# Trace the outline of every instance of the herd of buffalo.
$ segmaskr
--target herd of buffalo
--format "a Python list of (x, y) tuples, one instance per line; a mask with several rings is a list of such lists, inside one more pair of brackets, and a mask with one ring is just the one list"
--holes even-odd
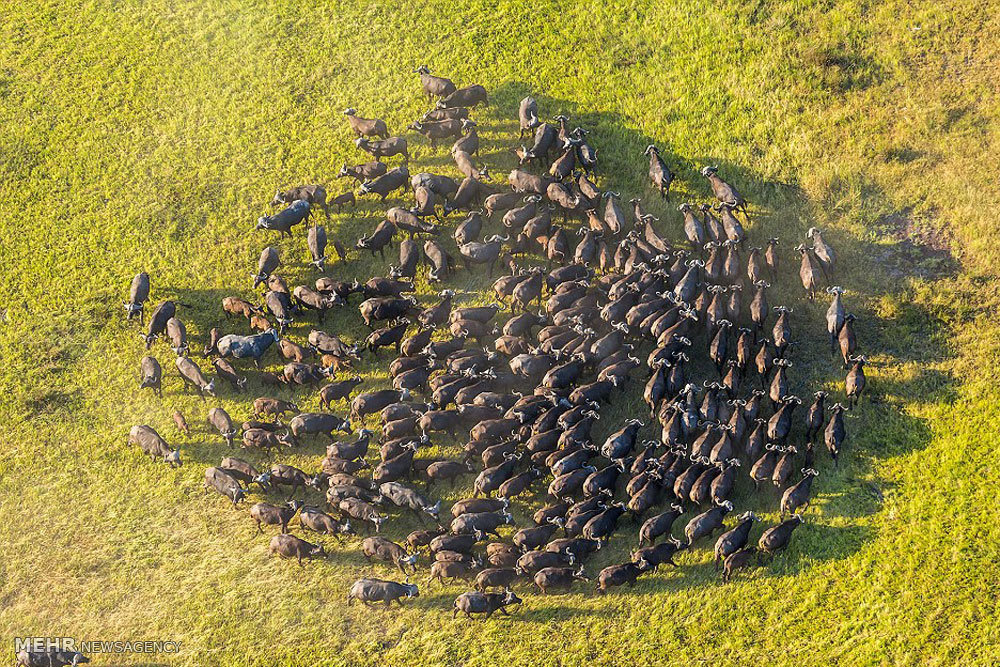
[[(680, 204), (676, 242), (664, 236), (641, 200), (597, 187), (598, 158), (587, 131), (562, 114), (546, 123), (531, 96), (518, 106), (522, 145), (510, 147), (520, 163), (500, 189), (478, 159), (480, 140), (470, 111), (489, 99), (482, 85), (462, 87), (418, 67), (423, 92), (437, 104), (409, 127), (433, 147), (446, 141), (462, 178), (409, 170), (408, 139), (391, 134), (385, 122), (344, 111), (356, 143), (373, 160), (341, 169), (339, 177), (357, 180), (359, 188), (334, 197), (320, 184), (278, 191), (270, 205), (283, 208), (258, 220), (255, 227), (291, 236), (303, 224), (315, 283), (290, 287), (281, 275), (282, 259), (274, 246), (265, 248), (243, 294), (222, 299), (225, 316), (248, 325), (250, 334), (211, 329), (198, 361), (174, 301), (160, 302), (145, 316), (152, 286), (146, 272), (134, 277), (125, 309), (143, 325), (146, 350), (165, 338), (178, 375), (199, 396), (256, 393), (240, 420), (213, 406), (203, 417), (231, 452), (265, 452), (244, 457), (227, 456), (205, 471), (204, 485), (239, 507), (251, 493), (268, 498), (248, 508), (253, 531), (271, 531), (270, 552), (299, 561), (326, 557), (325, 547), (309, 534), (345, 539), (363, 532), (362, 556), (398, 569), (403, 582), (362, 577), (347, 592), (349, 603), (399, 602), (419, 595), (410, 578), (428, 557), (428, 582), (463, 579), (475, 587), (454, 600), (453, 614), (490, 616), (522, 601), (513, 590), (528, 581), (543, 595), (594, 578), (598, 593), (635, 581), (721, 531), (713, 546), (723, 582), (785, 549), (803, 520), (821, 458), (836, 462), (846, 441), (845, 416), (865, 391), (865, 357), (857, 356), (854, 317), (844, 307), (835, 251), (814, 227), (800, 246), (799, 278), (810, 301), (824, 288), (832, 300), (826, 316), (830, 348), (847, 370), (842, 404), (819, 390), (804, 402), (789, 389), (795, 337), (788, 306), (772, 303), (771, 286), (781, 278), (778, 238), (754, 245), (748, 237), (748, 203), (714, 166), (700, 169), (712, 202)], [(351, 207), (370, 194), (397, 204), (351, 249), (334, 240), (335, 260), (327, 256), (328, 232), (313, 215)], [(127, 439), (153, 460), (181, 467), (181, 453), (150, 425), (135, 425)], [(638, 533), (630, 560), (587, 574), (587, 562), (618, 531)], [(392, 386), (363, 392), (354, 369), (363, 355), (375, 360), (383, 347), (397, 354), (387, 367)], [(275, 453), (319, 436), (329, 439), (326, 454), (312, 471), (273, 461)], [(396, 255), (399, 260), (363, 283), (338, 272), (352, 252)], [(353, 306), (372, 333), (351, 342), (323, 329), (326, 312)], [(464, 271), (494, 275), (495, 304), (457, 303)], [(655, 145), (643, 155), (654, 194), (668, 202), (674, 173)], [(780, 510), (780, 521), (755, 534), (756, 515), (735, 510), (736, 501), (754, 495)], [(320, 412), (301, 412), (295, 403), (266, 396), (274, 386), (318, 392)], [(431, 496), (436, 485), (469, 482), (475, 493), (445, 509)], [(164, 370), (151, 353), (140, 361), (141, 385), (160, 395)], [(414, 517), (423, 526), (398, 543), (380, 536), (382, 525)], [(516, 526), (511, 506), (520, 498), (537, 503), (530, 525)], [(418, 279), (443, 284), (431, 303), (413, 296)], [(315, 317), (316, 326), (297, 340), (285, 335), (290, 326)], [(644, 383), (641, 406), (625, 388)], [(283, 362), (279, 372), (261, 371), (269, 357)], [(419, 456), (433, 442), (447, 458)], [(187, 433), (185, 416), (173, 411), (176, 426)]]

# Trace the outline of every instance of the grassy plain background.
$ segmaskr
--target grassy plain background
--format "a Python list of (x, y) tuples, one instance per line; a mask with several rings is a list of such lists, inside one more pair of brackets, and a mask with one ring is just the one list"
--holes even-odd
[[(1000, 342), (995, 159), (998, 147), (998, 18), (984, 3), (751, 1), (747, 2), (382, 2), (15, 0), (0, 8), (0, 297), (7, 312), (0, 338), (0, 634), (182, 640), (185, 650), (162, 661), (176, 665), (491, 664), (990, 664), (1000, 644), (992, 609), (998, 584), (996, 364)], [(705, 547), (683, 556), (680, 570), (645, 578), (635, 589), (600, 598), (584, 590), (548, 599), (532, 595), (512, 619), (453, 623), (447, 608), (462, 586), (425, 588), (417, 603), (391, 613), (344, 607), (346, 587), (362, 570), (389, 575), (390, 569), (365, 566), (354, 544), (303, 570), (268, 558), (265, 538), (251, 538), (247, 517), (201, 491), (201, 471), (225, 453), (200, 422), (206, 406), (181, 388), (161, 343), (156, 348), (168, 378), (164, 400), (138, 394), (135, 379), (141, 348), (133, 327), (122, 324), (120, 300), (137, 270), (151, 272), (155, 302), (171, 296), (193, 306), (180, 312), (196, 340), (220, 320), (218, 298), (249, 291), (248, 276), (264, 243), (279, 245), (291, 284), (309, 278), (303, 236), (278, 241), (250, 229), (276, 187), (308, 182), (331, 182), (341, 163), (360, 161), (340, 111), (350, 105), (401, 128), (425, 109), (412, 68), (421, 62), (461, 83), (486, 84), (493, 103), (476, 114), (485, 141), (484, 160), (502, 173), (511, 167), (517, 100), (530, 91), (547, 117), (565, 111), (591, 129), (601, 162), (601, 185), (647, 198), (665, 233), (679, 237), (678, 217), (645, 184), (642, 148), (655, 141), (679, 173), (678, 199), (708, 197), (697, 168), (714, 163), (753, 201), (753, 237), (782, 236), (786, 269), (795, 266), (791, 248), (809, 225), (821, 225), (842, 254), (842, 276), (870, 365), (871, 399), (850, 417), (847, 462), (836, 472), (824, 461), (817, 502), (787, 555), (726, 587), (717, 582)], [(124, 444), (128, 427), (150, 422), (184, 448), (187, 465), (176, 471), (148, 464)], [(801, 350), (793, 375), (797, 390), (840, 386), (841, 374), (814, 342)], [(820, 334), (823, 305), (805, 305), (790, 273), (778, 293), (794, 306), (797, 332)], [(328, 226), (350, 242), (376, 221), (378, 207), (367, 203)], [(448, 154), (417, 139), (413, 166), (454, 173)], [(333, 274), (368, 277), (383, 265), (356, 256)], [(189, 438), (175, 434), (168, 416), (176, 406), (197, 429)], [(354, 312), (330, 320), (329, 329), (364, 335)], [(630, 531), (594, 567), (621, 558), (632, 540)], [(287, 459), (314, 467), (321, 446)], [(219, 402), (241, 418), (246, 408), (226, 393)], [(478, 277), (462, 285), (470, 301), (487, 281)], [(362, 369), (373, 387), (380, 374), (373, 363)]]

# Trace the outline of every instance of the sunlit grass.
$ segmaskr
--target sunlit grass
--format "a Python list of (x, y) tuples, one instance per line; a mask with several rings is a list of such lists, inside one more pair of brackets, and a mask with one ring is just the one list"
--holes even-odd
[[(168, 664), (656, 664), (661, 663), (990, 664), (1000, 643), (990, 607), (998, 581), (996, 486), (998, 307), (997, 182), (990, 158), (998, 147), (996, 17), (975, 3), (760, 3), (422, 2), (409, 5), (242, 1), (8, 2), (0, 11), (0, 306), (7, 312), (0, 334), (0, 627), (5, 637), (28, 634), (108, 639), (177, 639), (184, 647)], [(345, 606), (346, 588), (362, 572), (392, 577), (389, 567), (366, 565), (356, 542), (325, 541), (332, 558), (303, 568), (268, 557), (266, 538), (254, 537), (248, 517), (202, 491), (202, 471), (229, 452), (203, 421), (209, 405), (222, 405), (239, 420), (248, 415), (246, 400), (228, 391), (205, 404), (182, 387), (162, 342), (153, 347), (167, 376), (163, 400), (136, 390), (141, 344), (119, 305), (139, 269), (152, 275), (153, 303), (174, 297), (198, 350), (210, 326), (227, 326), (218, 303), (223, 295), (251, 296), (249, 275), (264, 244), (277, 245), (290, 286), (314, 281), (301, 228), (290, 241), (251, 230), (276, 187), (321, 181), (337, 194), (354, 184), (333, 178), (341, 164), (363, 162), (340, 111), (351, 105), (400, 131), (427, 107), (411, 69), (424, 62), (459, 82), (486, 84), (492, 104), (475, 112), (483, 139), (482, 159), (502, 175), (514, 165), (516, 102), (531, 92), (547, 117), (563, 111), (593, 131), (601, 186), (644, 197), (665, 235), (681, 238), (676, 202), (709, 196), (697, 169), (715, 163), (752, 201), (752, 239), (781, 236), (786, 276), (772, 300), (794, 304), (798, 348), (791, 378), (800, 396), (821, 386), (841, 396), (843, 372), (825, 353), (822, 318), (826, 303), (807, 304), (795, 279), (794, 248), (810, 225), (823, 226), (842, 255), (841, 275), (870, 367), (871, 393), (850, 418), (848, 450), (838, 470), (823, 456), (814, 504), (787, 554), (722, 586), (704, 546), (680, 557), (681, 566), (601, 598), (584, 585), (552, 598), (530, 594), (513, 617), (472, 624), (450, 620), (450, 603), (464, 586), (422, 586), (420, 600), (392, 613)], [(134, 423), (150, 423), (184, 451), (186, 466), (176, 471), (144, 461), (124, 440)], [(643, 148), (658, 143), (679, 176), (672, 205), (660, 201), (646, 182)], [(366, 200), (326, 226), (348, 246), (378, 222), (381, 206)], [(902, 246), (901, 220), (943, 232), (951, 252)], [(448, 153), (415, 137), (412, 167), (455, 175)], [(387, 262), (355, 253), (328, 274), (361, 279), (383, 272)], [(452, 283), (468, 302), (488, 303), (486, 275), (461, 271)], [(625, 524), (608, 550), (587, 563), (591, 572), (625, 557), (636, 531)], [(324, 328), (354, 341), (367, 334), (353, 307), (330, 317)], [(600, 435), (627, 415), (646, 412), (634, 390), (609, 410)], [(756, 500), (741, 486), (739, 501), (774, 522), (776, 498), (770, 490)], [(368, 387), (384, 383), (387, 353), (359, 367)], [(280, 459), (313, 470), (323, 447), (314, 443)], [(316, 409), (316, 395), (278, 388), (268, 392)], [(169, 419), (174, 408), (184, 412), (193, 433), (180, 436)], [(467, 494), (469, 483), (435, 491), (451, 501)], [(427, 303), (435, 292), (420, 271), (418, 294)], [(415, 524), (396, 520), (387, 534), (402, 537)], [(289, 333), (300, 341), (314, 325), (311, 317)], [(541, 499), (518, 505), (519, 518)]]

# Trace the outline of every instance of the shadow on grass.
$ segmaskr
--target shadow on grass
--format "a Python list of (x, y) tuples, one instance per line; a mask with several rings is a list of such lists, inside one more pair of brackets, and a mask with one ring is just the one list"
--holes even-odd
[[(861, 406), (847, 416), (848, 447), (839, 469), (833, 467), (820, 441), (816, 458), (822, 473), (814, 488), (817, 498), (826, 499), (821, 508), (808, 511), (847, 517), (860, 517), (879, 511), (888, 483), (874, 476), (871, 461), (924, 448), (933, 436), (927, 424), (896, 407), (904, 401), (952, 401), (956, 395), (956, 378), (938, 369), (922, 367), (910, 378), (887, 372), (908, 363), (938, 362), (949, 358), (946, 327), (922, 306), (905, 299), (906, 284), (898, 279), (898, 266), (887, 262), (885, 253), (874, 252), (871, 242), (831, 230), (824, 237), (837, 248), (839, 265), (831, 280), (848, 288), (846, 299), (848, 310), (857, 314), (858, 352), (869, 356), (869, 384)], [(790, 379), (793, 392), (807, 400), (819, 387), (831, 392), (831, 400), (843, 400), (844, 369), (838, 358), (830, 359), (824, 319), (827, 303), (807, 301), (796, 276), (799, 260), (793, 246), (806, 241), (805, 231), (823, 218), (796, 184), (776, 181), (715, 156), (685, 156), (660, 143), (661, 154), (676, 176), (671, 204), (659, 199), (648, 182), (644, 149), (657, 141), (629, 127), (626, 119), (616, 113), (585, 111), (569, 101), (538, 94), (526, 84), (514, 82), (501, 87), (492, 96), (501, 117), (516, 118), (518, 100), (529, 94), (536, 98), (543, 121), (561, 112), (571, 117), (570, 125), (589, 128), (588, 142), (598, 148), (599, 165), (596, 179), (600, 188), (621, 190), (623, 202), (636, 195), (643, 198), (645, 207), (660, 217), (657, 229), (664, 236), (680, 243), (681, 218), (675, 207), (678, 201), (711, 202), (711, 192), (699, 169), (712, 164), (751, 201), (748, 235), (755, 246), (771, 236), (782, 237), (779, 265), (787, 278), (771, 290), (770, 303), (793, 306), (792, 327), (797, 342)], [(809, 522), (802, 534), (820, 532), (832, 546), (823, 550), (822, 560), (845, 558), (874, 536), (872, 529), (858, 525), (835, 528)], [(735, 494), (739, 506), (773, 512), (781, 495), (772, 489), (756, 495), (746, 481), (738, 484)], [(595, 430), (595, 442), (599, 442), (635, 409), (620, 412), (613, 407)], [(516, 143), (517, 123), (510, 120), (481, 123), (481, 131), (503, 131)], [(886, 296), (902, 305), (897, 316), (881, 316), (873, 305)], [(692, 381), (718, 379), (707, 363), (693, 363)], [(628, 406), (641, 405), (640, 390), (646, 379), (639, 377), (622, 401)], [(797, 414), (790, 442), (801, 445), (804, 406)], [(942, 247), (934, 245), (935, 258), (940, 266), (955, 267), (955, 262)], [(886, 195), (867, 182), (866, 198), (883, 204)], [(904, 225), (895, 223), (890, 231), (897, 240)], [(750, 299), (745, 292), (744, 309)]]

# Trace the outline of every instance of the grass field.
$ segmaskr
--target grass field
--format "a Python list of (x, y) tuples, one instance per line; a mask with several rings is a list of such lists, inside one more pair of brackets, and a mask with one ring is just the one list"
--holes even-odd
[[(900, 664), (995, 665), (1000, 646), (995, 614), (1000, 536), (997, 377), (1000, 342), (996, 154), (1000, 144), (998, 16), (984, 3), (882, 2), (511, 2), (321, 3), (237, 0), (9, 1), (0, 12), (0, 401), (0, 639), (29, 635), (182, 641), (179, 655), (95, 657), (94, 664), (251, 665)], [(136, 390), (141, 343), (120, 307), (133, 274), (145, 269), (152, 277), (154, 303), (174, 297), (197, 349), (211, 326), (225, 326), (219, 298), (252, 294), (248, 277), (266, 243), (279, 247), (290, 286), (313, 281), (302, 230), (289, 240), (252, 230), (276, 187), (324, 182), (336, 193), (350, 186), (334, 178), (341, 164), (364, 161), (340, 112), (350, 105), (401, 130), (427, 108), (412, 68), (421, 63), (455, 80), (486, 85), (492, 102), (475, 113), (484, 143), (480, 158), (501, 175), (513, 167), (517, 101), (531, 92), (548, 118), (562, 111), (587, 128), (600, 156), (599, 185), (645, 199), (667, 237), (682, 238), (677, 211), (658, 200), (646, 181), (643, 148), (656, 142), (678, 175), (675, 201), (708, 199), (699, 167), (714, 163), (750, 200), (753, 239), (781, 236), (786, 275), (774, 298), (796, 306), (792, 325), (804, 341), (790, 375), (799, 395), (823, 387), (842, 397), (843, 374), (822, 349), (824, 303), (807, 304), (795, 279), (795, 246), (809, 226), (822, 226), (842, 257), (840, 275), (869, 365), (870, 394), (848, 420), (849, 445), (839, 470), (823, 457), (815, 501), (786, 554), (727, 585), (719, 583), (706, 545), (680, 556), (681, 566), (601, 598), (587, 584), (561, 596), (528, 595), (513, 617), (473, 623), (451, 620), (450, 603), (465, 586), (422, 586), (419, 600), (392, 612), (344, 606), (348, 585), (364, 571), (391, 578), (391, 568), (366, 565), (356, 542), (325, 541), (333, 556), (303, 568), (268, 557), (266, 537), (252, 537), (249, 517), (202, 491), (202, 472), (227, 452), (202, 421), (209, 405), (221, 404), (240, 420), (248, 407), (229, 391), (206, 404), (181, 386), (164, 343), (153, 346), (166, 374), (163, 399)], [(129, 427), (148, 422), (184, 451), (185, 466), (177, 470), (151, 464), (125, 443)], [(369, 199), (326, 226), (349, 245), (377, 223), (382, 208)], [(451, 158), (411, 132), (412, 168), (456, 174)], [(384, 272), (384, 262), (355, 254), (327, 269), (331, 276), (362, 279)], [(366, 333), (353, 306), (330, 317), (325, 329), (355, 340)], [(451, 283), (466, 301), (486, 301), (484, 272), (460, 273)], [(635, 543), (628, 525), (587, 570), (618, 562)], [(281, 460), (314, 470), (323, 447), (316, 442)], [(751, 501), (741, 488), (741, 502), (773, 524), (777, 497)], [(381, 384), (387, 355), (360, 368), (370, 388)], [(634, 391), (607, 418), (646, 412)], [(176, 407), (194, 430), (182, 437), (169, 420)], [(306, 409), (317, 406), (316, 395), (281, 390)], [(387, 534), (401, 538), (413, 524), (394, 520)], [(312, 317), (288, 334), (300, 341), (312, 326)], [(420, 297), (428, 303), (437, 288), (420, 282)]]

